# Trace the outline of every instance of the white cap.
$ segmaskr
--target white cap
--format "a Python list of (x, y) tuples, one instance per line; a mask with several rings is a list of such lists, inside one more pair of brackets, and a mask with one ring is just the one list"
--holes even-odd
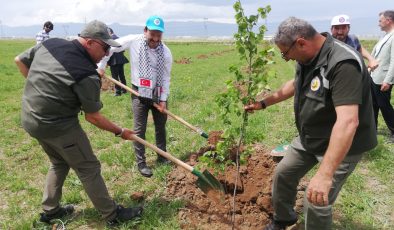
[(333, 17), (331, 21), (331, 26), (338, 25), (350, 25), (349, 17), (350, 16), (342, 14), (344, 15), (338, 15)]

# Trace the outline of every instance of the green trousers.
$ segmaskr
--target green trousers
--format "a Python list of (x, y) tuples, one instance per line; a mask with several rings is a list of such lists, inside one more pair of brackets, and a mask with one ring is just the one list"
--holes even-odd
[(101, 165), (97, 158), (93, 152), (89, 141), (85, 133), (80, 127), (62, 136), (50, 138), (39, 139), (38, 141), (48, 156), (51, 163), (51, 165), (47, 174), (42, 203), (42, 207), (45, 212), (49, 214), (57, 212), (60, 207), (60, 202), (62, 194), (62, 188), (66, 177), (71, 167), (74, 170), (82, 183), (85, 191), (95, 207), (102, 215), (106, 219), (113, 219), (116, 215), (116, 204), (110, 196), (101, 174)]
[[(274, 219), (277, 221), (294, 221), (297, 217), (296, 213), (294, 210), (297, 192), (297, 187), (301, 178), (318, 163), (322, 161), (323, 157), (306, 151), (301, 144), (299, 138), (296, 138), (291, 145), (291, 147), (277, 166), (275, 170), (273, 182), (272, 194), (272, 198), (274, 210)], [(363, 154), (347, 156), (339, 166), (334, 175), (333, 182), (329, 195), (329, 205), (324, 207), (312, 205), (306, 198), (306, 192), (304, 195), (304, 205), (305, 227), (306, 230), (320, 230), (331, 229), (332, 221), (332, 206), (348, 176), (353, 172), (358, 162), (359, 162)]]

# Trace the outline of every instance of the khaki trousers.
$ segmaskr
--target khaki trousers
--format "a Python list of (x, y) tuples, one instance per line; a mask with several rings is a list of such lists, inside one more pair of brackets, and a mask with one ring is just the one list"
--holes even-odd
[[(272, 198), (274, 210), (274, 220), (279, 221), (294, 221), (297, 217), (294, 208), (297, 192), (297, 187), (301, 178), (314, 166), (318, 163), (322, 161), (323, 157), (306, 151), (302, 146), (298, 137), (293, 142), (289, 150), (277, 166), (275, 170), (273, 182), (272, 194)], [(331, 229), (332, 221), (332, 206), (336, 199), (343, 185), (348, 177), (354, 170), (362, 156), (360, 153), (359, 155), (346, 157), (339, 166), (334, 175), (333, 182), (329, 195), (329, 205), (324, 207), (315, 206), (307, 201), (306, 196), (306, 191), (304, 195), (304, 205), (305, 227), (306, 230), (320, 230)]]
[(79, 127), (64, 135), (59, 137), (37, 139), (48, 156), (51, 163), (46, 179), (42, 203), (42, 207), (45, 212), (49, 214), (57, 212), (60, 207), (60, 202), (62, 194), (62, 187), (70, 168), (74, 170), (82, 183), (85, 191), (95, 207), (102, 215), (106, 219), (113, 219), (116, 215), (116, 204), (110, 196), (101, 174), (101, 165), (97, 158), (93, 152), (89, 141), (84, 131)]

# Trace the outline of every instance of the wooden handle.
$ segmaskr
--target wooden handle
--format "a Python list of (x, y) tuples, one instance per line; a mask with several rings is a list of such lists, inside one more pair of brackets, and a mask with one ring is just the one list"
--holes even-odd
[(117, 85), (137, 96), (139, 96), (139, 93), (131, 88), (116, 80), (112, 78), (105, 75), (103, 75), (104, 77), (112, 82)]
[[(204, 134), (204, 132), (196, 127), (190, 124), (180, 117), (176, 115), (165, 109), (163, 112), (164, 113), (183, 124), (194, 131), (200, 134), (200, 135)], [(116, 80), (105, 75), (103, 76), (108, 79), (112, 82), (127, 90), (128, 91), (137, 96), (139, 96), (139, 93), (127, 86)], [(156, 103), (155, 103), (152, 105), (156, 108), (158, 108), (160, 106)]]
[(184, 168), (185, 169), (190, 172), (193, 172), (193, 167), (176, 158), (170, 154), (160, 149), (154, 145), (150, 143), (135, 135), (132, 136), (134, 140), (153, 150), (162, 156), (169, 160), (170, 160), (177, 165)]

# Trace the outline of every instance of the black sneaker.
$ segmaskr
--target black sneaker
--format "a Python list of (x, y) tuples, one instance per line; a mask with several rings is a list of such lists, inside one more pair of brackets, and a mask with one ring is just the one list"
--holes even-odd
[(138, 217), (141, 217), (143, 209), (144, 208), (140, 207), (124, 208), (123, 206), (119, 205), (118, 204), (116, 212), (116, 216), (114, 219), (110, 220), (107, 221), (107, 225), (111, 226), (115, 226), (123, 222), (131, 220)]
[(297, 221), (297, 219), (293, 221), (276, 221), (274, 220), (269, 223), (269, 224), (264, 227), (264, 230), (284, 230), (289, 226), (294, 225)]
[(60, 219), (66, 216), (70, 215), (74, 212), (74, 208), (73, 205), (66, 205), (62, 207), (57, 211), (58, 212), (52, 214), (40, 213), (40, 221), (43, 222), (48, 223), (48, 224), (54, 219)]
[(394, 143), (394, 134), (391, 134), (389, 138), (389, 142), (392, 143)]
[(145, 162), (140, 163), (138, 165), (138, 169), (142, 176), (149, 177), (151, 177), (153, 174), (151, 169), (147, 166)]
[(166, 158), (161, 156), (162, 155), (159, 155), (156, 161), (157, 164), (169, 164), (172, 162)]

